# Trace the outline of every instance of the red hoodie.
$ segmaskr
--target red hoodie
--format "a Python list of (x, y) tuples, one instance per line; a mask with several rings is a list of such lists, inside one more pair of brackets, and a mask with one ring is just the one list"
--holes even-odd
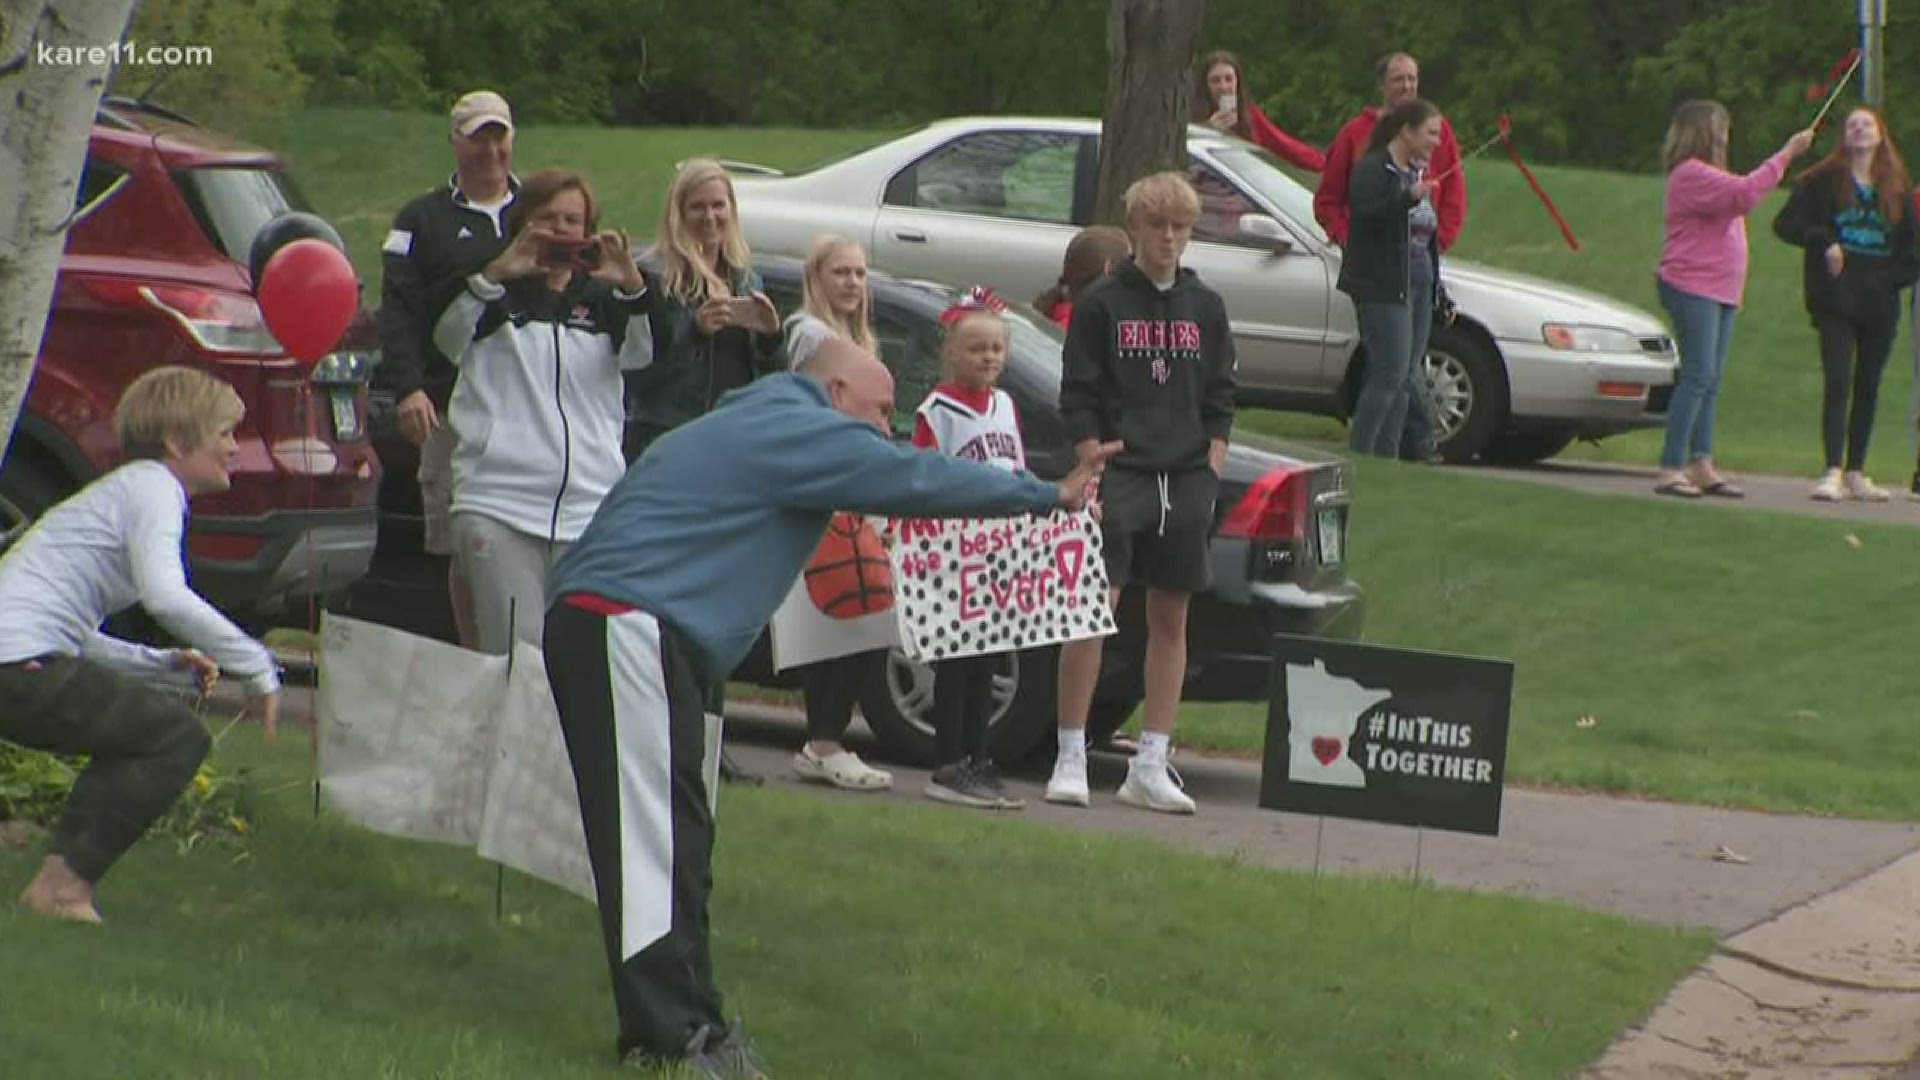
[(1256, 104), (1248, 102), (1244, 110), (1250, 131), (1250, 141), (1271, 151), (1285, 161), (1299, 168), (1318, 173), (1325, 169), (1326, 158), (1322, 151), (1282, 130), (1270, 120)]
[[(1325, 166), (1313, 199), (1315, 218), (1338, 244), (1346, 245), (1349, 225), (1348, 185), (1352, 169), (1362, 155), (1378, 119), (1385, 109), (1370, 106), (1343, 127), (1327, 151)], [(1443, 117), (1441, 140), (1428, 166), (1429, 175), (1444, 175), (1432, 197), (1438, 221), (1438, 240), (1442, 253), (1451, 247), (1463, 228), (1467, 207), (1467, 196), (1458, 146), (1451, 125)]]

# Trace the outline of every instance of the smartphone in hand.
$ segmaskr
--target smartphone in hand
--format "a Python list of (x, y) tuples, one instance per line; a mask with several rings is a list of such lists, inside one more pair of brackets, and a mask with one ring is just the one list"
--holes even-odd
[(597, 239), (590, 238), (547, 241), (541, 245), (538, 260), (540, 266), (551, 268), (565, 268), (591, 272), (598, 269), (601, 263), (601, 248)]
[(750, 296), (730, 298), (726, 300), (728, 321), (732, 326), (749, 327), (755, 319), (758, 306), (755, 299)]

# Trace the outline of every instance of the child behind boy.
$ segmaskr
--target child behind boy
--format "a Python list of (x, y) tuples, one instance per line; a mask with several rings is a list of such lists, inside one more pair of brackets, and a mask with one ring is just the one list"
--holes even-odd
[[(267, 730), (275, 728), (280, 685), (272, 655), (191, 590), (186, 580), (184, 535), (189, 498), (226, 489), (243, 404), (229, 385), (199, 370), (169, 365), (145, 373), (125, 390), (116, 413), (116, 429), (126, 463), (53, 508), (0, 558), (0, 702), (0, 738), (52, 753), (89, 755), (38, 873), (19, 901), (41, 915), (98, 923), (94, 885), (184, 790), (210, 749), (210, 736), (192, 709), (165, 684), (204, 693), (223, 670), (243, 680), (251, 695), (264, 698)], [(100, 632), (106, 618), (137, 603), (190, 649), (161, 650), (125, 642)]]
[[(987, 289), (976, 287), (940, 317), (946, 330), (942, 353), (948, 381), (935, 387), (917, 411), (912, 445), (1017, 471), (1025, 468), (1024, 450), (1012, 397), (995, 385), (1007, 359), (1008, 329), (1002, 316), (1006, 304)], [(989, 725), (992, 709), (992, 676), (998, 655), (984, 654), (935, 662), (933, 717), (936, 732), (938, 765), (924, 793), (935, 800), (982, 809), (1020, 809), (1024, 801), (1008, 794), (989, 754)]]

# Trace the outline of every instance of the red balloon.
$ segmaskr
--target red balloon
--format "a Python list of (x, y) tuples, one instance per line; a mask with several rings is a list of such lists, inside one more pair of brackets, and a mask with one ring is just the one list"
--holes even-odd
[(267, 328), (291, 356), (311, 365), (334, 349), (357, 311), (360, 290), (351, 265), (342, 251), (318, 238), (305, 238), (286, 244), (266, 263), (255, 291)]

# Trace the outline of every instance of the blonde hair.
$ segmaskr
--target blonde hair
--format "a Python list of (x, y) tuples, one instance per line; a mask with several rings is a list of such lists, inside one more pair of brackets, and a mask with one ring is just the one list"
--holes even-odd
[(1200, 211), (1200, 199), (1185, 175), (1177, 171), (1164, 171), (1138, 179), (1128, 186), (1122, 196), (1125, 218), (1129, 225), (1150, 217), (1163, 217), (1190, 223), (1198, 219)]
[(125, 459), (165, 459), (169, 440), (182, 452), (194, 451), (242, 420), (245, 410), (242, 400), (228, 383), (197, 369), (174, 365), (159, 367), (146, 372), (129, 385), (118, 402), (115, 417), (116, 434)]
[(1709, 100), (1687, 101), (1676, 109), (1664, 140), (1662, 155), (1665, 170), (1669, 172), (1686, 160), (1698, 159), (1724, 169), (1730, 130), (1730, 117), (1726, 108), (1718, 102)]
[(865, 251), (857, 241), (838, 235), (827, 235), (816, 238), (810, 249), (804, 265), (802, 296), (802, 310), (823, 322), (837, 335), (846, 338), (868, 352), (877, 352), (877, 342), (872, 329), (872, 299), (870, 289), (863, 289), (857, 308), (851, 320), (843, 317), (827, 299), (825, 272), (827, 263), (845, 252), (857, 252), (865, 263)]
[(694, 189), (716, 178), (724, 182), (730, 214), (720, 249), (721, 262), (735, 270), (746, 270), (750, 264), (750, 254), (740, 227), (737, 201), (730, 176), (718, 162), (710, 159), (692, 159), (680, 164), (666, 194), (656, 238), (650, 250), (659, 263), (660, 285), (665, 294), (683, 303), (731, 292), (732, 285), (709, 263), (689, 234), (682, 205)]

